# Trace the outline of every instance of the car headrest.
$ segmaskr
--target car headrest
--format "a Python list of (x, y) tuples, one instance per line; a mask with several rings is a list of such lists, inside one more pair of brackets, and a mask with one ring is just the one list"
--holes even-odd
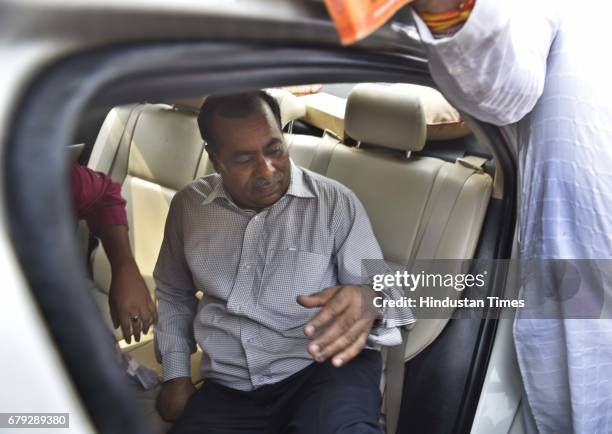
[(352, 138), (358, 141), (403, 151), (419, 151), (424, 147), (427, 137), (425, 113), (419, 96), (400, 92), (391, 86), (370, 83), (356, 85), (349, 93), (345, 113), (345, 131)]
[(470, 130), (463, 120), (460, 114), (443, 96), (440, 92), (435, 89), (429, 87), (410, 84), (395, 84), (392, 87), (402, 94), (408, 94), (420, 96), (424, 109), (427, 128), (427, 140), (435, 141), (456, 139), (464, 137), (470, 134)]
[[(274, 88), (272, 89), (266, 89), (266, 91), (277, 100), (280, 110), (282, 127), (285, 128), (290, 122), (303, 117), (306, 113), (306, 106), (298, 97), (283, 89)], [(198, 98), (174, 100), (170, 103), (179, 109), (188, 110), (198, 113), (205, 100), (205, 97), (196, 97)]]

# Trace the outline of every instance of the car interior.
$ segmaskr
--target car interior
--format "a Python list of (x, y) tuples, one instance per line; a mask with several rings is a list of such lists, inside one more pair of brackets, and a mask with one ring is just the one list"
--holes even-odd
[[(283, 88), (267, 89), (279, 102), (287, 147), (293, 161), (299, 166), (337, 180), (352, 189), (365, 206), (386, 260), (405, 267), (419, 259), (469, 259), (478, 256), (491, 199), (501, 195), (502, 184), (492, 152), (482, 144), (459, 113), (434, 88), (407, 84), (371, 83), (325, 85), (316, 92), (297, 96)], [(155, 284), (152, 274), (163, 237), (164, 225), (172, 196), (191, 181), (214, 172), (198, 130), (196, 116), (205, 97), (195, 96), (191, 99), (148, 102), (118, 106), (109, 111), (98, 130), (96, 122), (83, 122), (75, 141), (83, 143), (69, 147), (70, 158), (108, 175), (122, 185), (122, 193), (127, 201), (130, 240), (136, 261), (150, 290), (154, 294)], [(381, 422), (387, 433), (395, 433), (410, 411), (404, 408), (418, 396), (407, 396), (408, 381), (419, 383), (419, 363), (412, 372), (410, 362), (426, 356), (427, 351), (449, 327), (449, 319), (420, 319), (404, 336), (403, 345), (384, 352), (385, 368), (381, 382), (383, 397), (383, 416)], [(96, 248), (82, 222), (78, 230), (82, 253), (95, 285), (92, 293), (108, 326), (112, 329), (108, 305), (108, 293), (111, 279), (110, 266), (102, 248)], [(125, 343), (118, 328), (114, 333), (122, 349), (128, 352), (139, 362), (161, 373), (161, 367), (155, 357), (152, 330), (138, 342)], [(200, 348), (192, 357), (192, 377), (195, 383), (203, 381), (198, 371), (200, 355), (206, 348)], [(157, 427), (163, 426), (158, 416), (151, 411), (149, 415)]]

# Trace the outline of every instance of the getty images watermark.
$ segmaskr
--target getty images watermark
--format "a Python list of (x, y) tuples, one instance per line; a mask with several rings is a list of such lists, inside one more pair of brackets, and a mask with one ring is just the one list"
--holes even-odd
[(487, 307), (502, 308), (511, 308), (524, 307), (525, 303), (523, 299), (506, 300), (497, 296), (486, 296), (482, 299), (474, 299), (462, 298), (452, 292), (442, 298), (431, 295), (425, 295), (421, 294), (417, 297), (403, 296), (396, 298), (385, 297), (384, 289), (401, 288), (405, 291), (415, 292), (419, 289), (427, 289), (432, 290), (438, 288), (451, 289), (459, 293), (467, 289), (476, 288), (481, 289), (485, 287), (488, 270), (477, 274), (461, 273), (451, 274), (427, 273), (423, 271), (415, 274), (405, 270), (392, 273), (374, 275), (372, 279), (372, 288), (384, 295), (378, 295), (373, 301), (375, 307), (380, 308), (394, 307), (447, 308), (483, 308)]
[(386, 315), (392, 315), (396, 308), (410, 308), (417, 319), (482, 318), (525, 318), (537, 319), (558, 318), (612, 318), (612, 260), (532, 260), (526, 261), (494, 260), (416, 260), (408, 266), (402, 266), (379, 260), (363, 260), (362, 265), (362, 281), (375, 290), (376, 294), (372, 302), (376, 308), (383, 309)]

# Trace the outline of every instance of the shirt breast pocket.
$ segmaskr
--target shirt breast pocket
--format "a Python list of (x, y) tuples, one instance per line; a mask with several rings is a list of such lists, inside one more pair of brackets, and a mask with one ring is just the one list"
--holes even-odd
[(296, 299), (298, 295), (308, 295), (327, 287), (333, 274), (332, 258), (328, 255), (290, 248), (277, 248), (268, 250), (263, 272), (258, 303), (258, 309), (264, 311), (266, 315), (275, 324), (269, 324), (280, 330), (287, 330), (304, 325), (319, 310), (305, 308), (297, 303)]

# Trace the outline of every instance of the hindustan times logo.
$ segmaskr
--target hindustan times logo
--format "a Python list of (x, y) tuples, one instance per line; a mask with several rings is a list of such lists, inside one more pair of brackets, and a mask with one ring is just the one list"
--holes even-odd
[(395, 287), (401, 287), (410, 291), (414, 291), (419, 288), (452, 288), (458, 291), (462, 291), (467, 288), (476, 287), (481, 288), (485, 286), (486, 270), (482, 273), (476, 274), (449, 273), (445, 274), (437, 273), (426, 273), (424, 270), (419, 273), (410, 273), (407, 271), (396, 271), (395, 273), (383, 274), (377, 274), (373, 276), (373, 284), (372, 286), (375, 291), (381, 291), (386, 288)]

